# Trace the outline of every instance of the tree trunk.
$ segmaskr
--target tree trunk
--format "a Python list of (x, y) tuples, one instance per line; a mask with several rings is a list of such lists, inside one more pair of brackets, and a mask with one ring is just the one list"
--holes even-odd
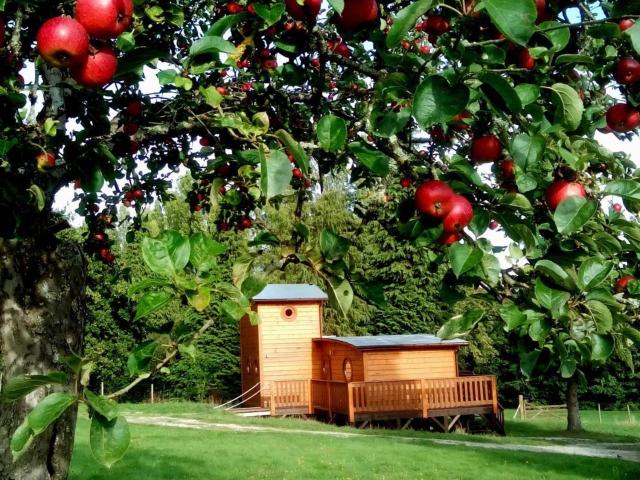
[[(34, 239), (0, 240), (0, 387), (13, 377), (22, 374), (41, 374), (61, 369), (60, 359), (72, 352), (82, 353), (83, 329), (82, 300), (86, 268), (84, 256), (77, 245), (58, 241), (52, 236), (41, 244)], [(73, 389), (72, 384), (38, 389), (20, 401), (0, 403), (0, 480), (62, 480), (68, 477), (76, 424), (77, 408), (71, 408), (49, 429), (36, 437), (20, 459), (13, 464), (9, 443), (12, 434), (39, 400), (53, 391)]]
[(572, 432), (581, 432), (582, 428), (579, 409), (578, 396), (578, 383), (577, 378), (573, 377), (568, 381), (567, 388), (566, 402), (567, 408), (567, 431)]

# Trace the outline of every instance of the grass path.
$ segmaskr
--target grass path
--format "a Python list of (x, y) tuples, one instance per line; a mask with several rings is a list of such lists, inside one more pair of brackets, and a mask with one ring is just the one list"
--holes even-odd
[[(567, 444), (563, 442), (566, 438), (546, 438), (554, 444), (546, 445), (531, 445), (519, 443), (508, 443), (482, 442), (454, 439), (416, 437), (384, 434), (378, 436), (383, 438), (412, 443), (428, 443), (438, 445), (463, 446), (475, 448), (536, 453), (550, 453), (580, 456), (595, 458), (618, 459), (640, 463), (640, 451), (635, 443), (614, 443), (585, 439)], [(371, 438), (371, 434), (362, 433), (263, 426), (234, 423), (218, 423), (189, 418), (160, 415), (130, 414), (126, 416), (129, 422), (134, 424), (203, 430), (266, 433), (297, 434), (346, 438)], [(557, 439), (563, 443), (556, 443)]]

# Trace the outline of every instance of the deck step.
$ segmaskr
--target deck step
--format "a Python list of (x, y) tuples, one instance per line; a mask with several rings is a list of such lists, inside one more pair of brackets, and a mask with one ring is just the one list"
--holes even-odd
[(271, 410), (259, 407), (242, 407), (240, 408), (234, 408), (227, 410), (228, 412), (238, 416), (245, 417), (252, 417), (271, 416)]

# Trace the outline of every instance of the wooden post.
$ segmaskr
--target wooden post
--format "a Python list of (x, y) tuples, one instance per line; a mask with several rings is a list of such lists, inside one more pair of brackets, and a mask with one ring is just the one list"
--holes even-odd
[(310, 378), (307, 382), (307, 391), (308, 399), (307, 397), (308, 403), (308, 413), (309, 415), (313, 414), (312, 392), (312, 382)]
[(497, 388), (497, 384), (496, 377), (492, 375), (491, 379), (492, 397), (493, 407), (493, 411), (494, 415), (498, 415), (498, 409)]
[(425, 379), (421, 379), (421, 384), (422, 406), (422, 417), (427, 419), (428, 415), (428, 399), (427, 394), (426, 383)]
[(520, 419), (523, 420), (525, 419), (525, 414), (524, 409), (525, 411), (524, 399), (523, 395), (519, 395), (518, 398), (518, 402), (519, 406), (518, 407), (520, 411)]
[(276, 415), (275, 394), (275, 383), (271, 381), (270, 388), (270, 404), (271, 416), (275, 416)]
[(100, 388), (100, 392), (101, 396), (104, 396), (104, 383), (105, 382), (101, 381)]
[(151, 383), (150, 398), (151, 403), (154, 404), (154, 385), (155, 384)]
[(598, 404), (598, 409), (599, 419), (599, 423), (602, 424), (602, 420), (601, 409), (599, 402)]
[(355, 422), (355, 417), (353, 401), (353, 385), (350, 381), (347, 385), (348, 397), (348, 413), (349, 423), (353, 425)]
[(333, 415), (332, 413), (332, 409), (331, 390), (331, 386), (330, 381), (327, 381), (327, 391), (328, 405), (329, 417), (331, 420)]

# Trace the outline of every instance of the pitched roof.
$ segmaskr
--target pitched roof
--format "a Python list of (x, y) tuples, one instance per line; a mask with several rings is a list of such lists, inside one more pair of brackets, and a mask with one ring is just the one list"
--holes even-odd
[(463, 346), (468, 345), (468, 341), (461, 339), (454, 339), (444, 340), (434, 335), (426, 334), (415, 334), (411, 335), (389, 335), (367, 336), (348, 336), (344, 337), (330, 336), (324, 336), (318, 339), (313, 339), (318, 341), (325, 339), (345, 343), (359, 349), (378, 349), (404, 347), (439, 346)]
[(328, 295), (315, 285), (303, 284), (269, 284), (260, 292), (251, 299), (256, 302), (285, 301), (328, 301)]

